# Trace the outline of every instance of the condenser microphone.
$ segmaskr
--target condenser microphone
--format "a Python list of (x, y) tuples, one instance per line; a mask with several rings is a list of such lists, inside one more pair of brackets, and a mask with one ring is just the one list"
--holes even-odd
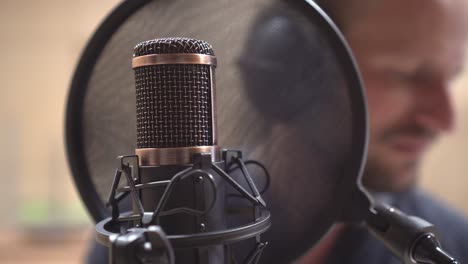
[[(234, 263), (234, 257), (229, 244), (253, 238), (257, 241), (245, 259), (245, 263), (257, 263), (266, 244), (260, 240), (260, 235), (270, 227), (270, 217), (265, 204), (247, 170), (240, 151), (222, 150), (217, 146), (215, 99), (215, 80), (214, 73), (217, 61), (211, 45), (204, 41), (188, 38), (165, 38), (142, 42), (135, 47), (132, 65), (135, 74), (137, 141), (136, 155), (121, 156), (107, 205), (112, 207), (112, 218), (101, 221), (96, 227), (99, 241), (110, 248), (110, 263), (128, 264), (141, 263)], [(228, 192), (234, 190), (250, 203), (249, 217), (251, 223), (238, 226), (228, 226)], [(232, 166), (241, 171), (250, 190), (246, 189), (227, 173)], [(119, 204), (130, 193), (133, 211), (120, 213)], [(122, 186), (120, 179), (123, 174), (126, 178), (126, 184)]]
[(187, 153), (208, 152), (213, 153), (213, 161), (219, 161), (219, 157), (216, 144), (217, 138), (216, 132), (215, 101), (213, 94), (215, 87), (214, 70), (216, 66), (216, 59), (212, 47), (205, 41), (183, 38), (168, 38), (142, 42), (135, 47), (132, 65), (135, 73), (137, 120), (137, 148), (136, 153), (140, 158), (141, 165), (183, 165), (192, 163)]
[[(205, 41), (186, 38), (166, 38), (142, 42), (135, 47), (132, 65), (135, 74), (136, 100), (137, 145), (136, 154), (139, 160), (141, 183), (144, 184), (156, 181), (168, 181), (176, 174), (190, 167), (195, 153), (209, 153), (210, 162), (220, 163), (220, 157), (216, 142), (215, 104), (213, 95), (214, 85), (214, 70), (217, 62), (212, 47)], [(164, 231), (169, 234), (190, 234), (206, 231), (226, 229), (225, 208), (224, 202), (225, 192), (224, 182), (215, 177), (216, 192), (210, 192), (210, 188), (203, 184), (204, 178), (200, 175), (195, 175), (193, 181), (200, 181), (195, 184), (184, 184), (191, 179), (182, 182), (173, 192), (178, 197), (168, 200), (167, 208), (182, 206), (186, 208), (202, 208), (208, 206), (203, 204), (215, 198), (217, 202), (210, 213), (203, 217), (195, 215), (176, 214), (160, 220), (153, 218), (152, 224), (162, 226)], [(207, 255), (199, 258), (208, 263), (224, 262), (223, 249), (219, 246), (203, 252), (182, 251), (177, 255), (178, 263), (188, 263), (198, 257), (194, 255)], [(142, 205), (145, 211), (154, 211), (164, 189), (141, 190)], [(219, 195), (217, 200), (214, 195)]]

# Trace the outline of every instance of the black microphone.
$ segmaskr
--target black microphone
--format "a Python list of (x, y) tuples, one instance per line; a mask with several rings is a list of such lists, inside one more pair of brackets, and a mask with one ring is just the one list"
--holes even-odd
[[(137, 141), (136, 155), (120, 156), (108, 203), (112, 208), (112, 217), (102, 221), (96, 226), (98, 241), (110, 248), (110, 263), (233, 263), (234, 257), (229, 244), (252, 238), (256, 240), (255, 247), (245, 259), (245, 263), (257, 263), (266, 244), (260, 241), (260, 235), (270, 227), (270, 217), (265, 204), (247, 170), (240, 151), (222, 150), (217, 146), (215, 99), (215, 81), (214, 72), (217, 62), (211, 45), (204, 41), (187, 38), (165, 38), (142, 42), (135, 47), (132, 64), (135, 74), (136, 93)], [(228, 224), (228, 193), (234, 189), (251, 204), (250, 213), (251, 223), (233, 227)], [(250, 192), (227, 173), (234, 167), (242, 172), (249, 187)], [(119, 205), (129, 193), (131, 195), (132, 211), (120, 214)], [(127, 182), (123, 187), (119, 182), (123, 173)]]
[(206, 42), (187, 38), (169, 38), (146, 41), (139, 44), (134, 48), (134, 56), (132, 64), (135, 71), (137, 119), (137, 153), (142, 159), (142, 163), (152, 163), (158, 165), (187, 164), (187, 160), (170, 161), (154, 160), (155, 157), (149, 154), (159, 151), (160, 156), (165, 156), (160, 149), (167, 148), (177, 148), (177, 153), (190, 150), (197, 151), (201, 147), (206, 147), (205, 151), (216, 147), (216, 137), (215, 99), (212, 93), (215, 89), (214, 72), (216, 61), (212, 47)]
[[(190, 167), (193, 163), (192, 158), (194, 153), (211, 153), (211, 162), (220, 163), (219, 151), (216, 145), (216, 123), (213, 92), (214, 88), (214, 69), (216, 65), (216, 58), (211, 46), (203, 41), (185, 38), (168, 38), (142, 42), (135, 47), (132, 65), (135, 73), (137, 128), (137, 146), (136, 153), (139, 159), (141, 184), (169, 180), (176, 174)], [(193, 215), (175, 214), (159, 220), (155, 216), (150, 224), (161, 225), (167, 234), (190, 234), (206, 231), (226, 229), (225, 208), (224, 200), (225, 194), (225, 183), (219, 178), (214, 178), (216, 186), (216, 193), (209, 192), (210, 188), (203, 184), (204, 176), (194, 173), (193, 180), (197, 184), (180, 184), (174, 191), (178, 199), (168, 200), (167, 208), (184, 206), (186, 208), (203, 208), (205, 201), (216, 199), (216, 203), (209, 214), (204, 217)], [(164, 190), (163, 188), (141, 190), (141, 197), (144, 211), (154, 211)], [(207, 251), (203, 262), (209, 263), (208, 259), (222, 263), (224, 258), (222, 246)], [(181, 251), (177, 256), (178, 263), (188, 263), (194, 259), (194, 254), (202, 254), (201, 252)], [(213, 197), (216, 194), (220, 197)]]

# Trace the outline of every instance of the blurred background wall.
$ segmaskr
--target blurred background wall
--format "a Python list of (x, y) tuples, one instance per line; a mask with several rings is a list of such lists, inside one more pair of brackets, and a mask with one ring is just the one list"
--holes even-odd
[(443, 201), (461, 211), (466, 216), (468, 216), (468, 197), (467, 193), (468, 179), (468, 59), (465, 59), (465, 70), (460, 77), (454, 81), (451, 92), (456, 116), (455, 121), (455, 129), (450, 133), (441, 137), (437, 143), (429, 152), (425, 159), (423, 166), (420, 180), (422, 188), (427, 190)]
[[(99, 1), (84, 0), (78, 1), (60, 1), (56, 0), (26, 1), (0, 0), (0, 55), (2, 62), (0, 66), (0, 85), (2, 93), (0, 104), (0, 139), (2, 150), (0, 154), (0, 191), (2, 199), (0, 203), (0, 263), (7, 263), (38, 263), (81, 263), (87, 242), (92, 238), (92, 223), (83, 206), (73, 185), (66, 161), (64, 143), (64, 114), (66, 98), (71, 77), (81, 52), (91, 34), (102, 20), (119, 1), (115, 0)], [(468, 69), (454, 85), (453, 92), (457, 114), (458, 127), (453, 133), (442, 138), (429, 154), (423, 169), (422, 187), (459, 210), (468, 216), (468, 199), (465, 194), (468, 178), (465, 174), (468, 169), (468, 141), (465, 137), (468, 133), (468, 87)], [(24, 248), (30, 252), (25, 255)]]
[(64, 139), (64, 114), (66, 98), (71, 77), (78, 59), (83, 48), (95, 28), (119, 1), (115, 0), (97, 1), (88, 0), (74, 1), (47, 0), (41, 1), (26, 1), (0, 0), (0, 58), (0, 85), (2, 93), (0, 107), (0, 129), (1, 154), (0, 192), (2, 198), (0, 204), (0, 263), (34, 263), (62, 263), (82, 263), (82, 256), (87, 241), (93, 238), (91, 222), (83, 206), (73, 185), (65, 156)]

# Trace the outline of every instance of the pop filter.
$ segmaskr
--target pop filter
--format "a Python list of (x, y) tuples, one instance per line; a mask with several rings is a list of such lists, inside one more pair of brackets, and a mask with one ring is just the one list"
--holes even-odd
[[(76, 185), (87, 208), (96, 222), (110, 215), (105, 205), (112, 181), (117, 156), (134, 153), (136, 146), (135, 88), (131, 63), (133, 47), (141, 41), (165, 37), (190, 37), (205, 40), (213, 46), (218, 60), (216, 93), (218, 125), (218, 146), (242, 150), (244, 158), (258, 161), (265, 166), (271, 175), (270, 190), (265, 194), (272, 216), (273, 225), (269, 235), (270, 245), (262, 259), (267, 262), (276, 257), (286, 260), (296, 257), (312, 246), (336, 220), (362, 220), (368, 211), (369, 200), (360, 187), (360, 177), (366, 150), (367, 136), (366, 108), (361, 82), (353, 59), (343, 38), (331, 21), (312, 1), (298, 0), (257, 0), (241, 1), (179, 0), (135, 1), (122, 2), (101, 25), (86, 47), (74, 75), (68, 100), (66, 126), (68, 158)], [(256, 177), (256, 181), (261, 187), (263, 177)]]

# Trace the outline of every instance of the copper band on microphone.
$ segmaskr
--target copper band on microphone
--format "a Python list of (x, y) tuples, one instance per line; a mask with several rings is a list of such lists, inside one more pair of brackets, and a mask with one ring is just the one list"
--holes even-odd
[(195, 64), (208, 65), (216, 67), (217, 63), (217, 60), (215, 56), (201, 54), (181, 53), (174, 54), (154, 54), (135, 57), (132, 60), (132, 65), (133, 69), (140, 67), (147, 66), (157, 65), (178, 64)]
[(139, 158), (139, 166), (153, 166), (176, 165), (180, 165), (193, 164), (192, 160), (193, 154), (198, 153), (210, 153), (212, 158), (212, 162), (216, 162), (220, 161), (220, 152), (218, 146), (199, 146), (195, 147), (190, 147), (168, 148), (146, 148), (136, 149), (136, 154)]

